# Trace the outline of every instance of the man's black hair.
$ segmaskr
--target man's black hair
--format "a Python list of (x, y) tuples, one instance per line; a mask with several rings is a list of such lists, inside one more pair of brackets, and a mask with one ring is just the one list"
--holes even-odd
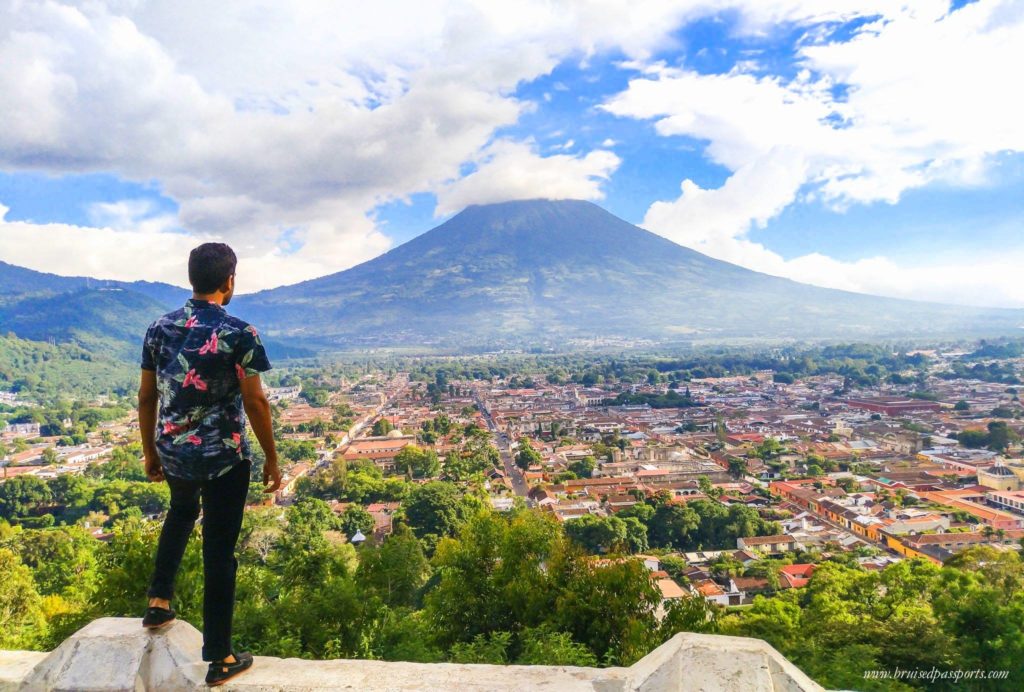
[(204, 243), (191, 251), (188, 266), (189, 281), (196, 294), (207, 294), (214, 293), (223, 286), (230, 276), (235, 273), (237, 262), (236, 254), (226, 243)]

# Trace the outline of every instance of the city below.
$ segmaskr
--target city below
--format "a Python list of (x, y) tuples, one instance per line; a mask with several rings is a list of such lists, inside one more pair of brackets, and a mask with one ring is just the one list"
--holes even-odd
[[(501, 525), (511, 542), (525, 515), (555, 530), (595, 571), (633, 563), (644, 577), (651, 630), (719, 632), (764, 638), (823, 683), (837, 687), (850, 679), (831, 677), (799, 653), (828, 621), (806, 625), (804, 642), (773, 609), (794, 603), (809, 620), (824, 594), (856, 600), (858, 587), (837, 587), (842, 579), (921, 580), (918, 607), (951, 570), (977, 570), (1006, 554), (1020, 577), (1018, 552), (1024, 538), (1024, 462), (1021, 458), (1020, 345), (1006, 341), (899, 351), (880, 346), (832, 346), (775, 357), (776, 368), (764, 368), (765, 356), (626, 357), (501, 355), (455, 358), (380, 358), (318, 366), (287, 364), (267, 377), (284, 478), (280, 491), (266, 497), (254, 481), (242, 553), (273, 572), (300, 521), (315, 526), (342, 561), (355, 563), (356, 584), (371, 551), (390, 568), (388, 545), (416, 554), (413, 575), (406, 564), (394, 576), (405, 594), (388, 605), (439, 616), (447, 575), (459, 562), (458, 552)], [(160, 487), (142, 481), (136, 412), (115, 395), (57, 403), (29, 400), (11, 391), (2, 395), (0, 510), (7, 542), (51, 530), (85, 533), (99, 546), (122, 542), (128, 526), (158, 526), (168, 502)], [(451, 636), (448, 659), (463, 662), (514, 662), (504, 634), (469, 628)], [(553, 662), (598, 663), (597, 654), (626, 665), (648, 649), (616, 650), (613, 642), (587, 646), (583, 632), (574, 655)], [(427, 653), (384, 647), (368, 657), (434, 661)], [(928, 625), (955, 642), (955, 623), (943, 623), (936, 603)], [(20, 558), (26, 568), (43, 569), (38, 544)], [(857, 616), (875, 628), (887, 624), (875, 610)], [(256, 642), (266, 633), (251, 623), (241, 627)], [(98, 614), (92, 593), (79, 615)], [(103, 562), (102, 547), (80, 548)], [(330, 659), (330, 647), (306, 652)], [(281, 653), (281, 643), (264, 645), (268, 653)]]

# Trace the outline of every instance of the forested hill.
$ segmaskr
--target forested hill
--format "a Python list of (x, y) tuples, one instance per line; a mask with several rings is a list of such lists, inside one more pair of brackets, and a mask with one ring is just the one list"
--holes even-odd
[[(181, 306), (190, 294), (188, 290), (162, 283), (105, 281), (78, 277), (64, 277), (35, 271), (0, 262), (0, 333), (33, 341), (76, 346), (101, 360), (112, 359), (124, 364), (137, 364), (143, 335), (148, 325), (162, 314)], [(269, 338), (265, 343), (272, 359), (309, 356), (312, 352), (299, 346), (288, 346)]]
[(137, 386), (138, 367), (124, 361), (91, 352), (73, 343), (53, 344), (21, 339), (12, 335), (0, 335), (0, 390), (15, 390), (28, 399), (51, 400), (64, 396), (76, 395), (88, 398), (106, 394), (130, 394)]

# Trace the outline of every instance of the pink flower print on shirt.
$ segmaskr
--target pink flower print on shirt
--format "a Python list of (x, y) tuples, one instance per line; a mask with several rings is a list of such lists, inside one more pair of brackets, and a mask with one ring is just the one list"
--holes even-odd
[(192, 368), (186, 373), (185, 378), (182, 384), (183, 388), (191, 386), (200, 391), (207, 391), (207, 385), (196, 372), (194, 368)]
[(190, 443), (197, 446), (202, 444), (202, 440), (198, 435), (192, 434), (185, 439)]
[(204, 355), (208, 353), (217, 353), (218, 349), (218, 337), (216, 332), (213, 332), (208, 340), (199, 350), (199, 355)]
[(170, 421), (164, 422), (163, 430), (163, 434), (168, 435), (173, 435), (185, 430), (187, 426), (183, 425), (179, 425), (174, 423)]
[(186, 321), (184, 325), (185, 328), (191, 328), (197, 325), (197, 319), (195, 315), (191, 315)]

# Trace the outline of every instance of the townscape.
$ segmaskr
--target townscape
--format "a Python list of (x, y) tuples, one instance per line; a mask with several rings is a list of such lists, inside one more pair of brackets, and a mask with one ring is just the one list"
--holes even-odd
[[(247, 550), (270, 550), (259, 542), (304, 512), (321, 511), (320, 528), (333, 544), (362, 554), (414, 536), (418, 561), (433, 560), (439, 574), (465, 527), (467, 497), (488, 517), (528, 515), (559, 529), (591, 564), (631, 563), (648, 583), (652, 622), (773, 636), (754, 627), (759, 612), (802, 590), (838, 565), (859, 575), (895, 574), (900, 565), (955, 565), (1005, 555), (1015, 560), (1024, 538), (1024, 468), (1018, 376), (1024, 363), (1016, 343), (906, 350), (877, 346), (836, 346), (777, 360), (775, 369), (737, 356), (731, 372), (707, 373), (682, 359), (644, 357), (564, 361), (512, 355), (363, 362), (342, 366), (295, 366), (276, 373), (269, 388), (284, 470), (284, 485), (272, 496), (262, 496), (255, 482), (250, 497), (262, 524), (247, 538)], [(97, 543), (117, 541), (127, 525), (156, 523), (168, 504), (158, 486), (141, 482), (136, 411), (115, 396), (92, 401), (35, 402), (5, 392), (0, 485), (0, 545), (57, 524), (76, 527)], [(477, 632), (452, 649), (466, 660), (485, 660), (497, 644), (492, 632)], [(424, 564), (406, 594), (410, 606), (429, 588)], [(42, 548), (35, 546), (14, 560), (39, 569)]]

